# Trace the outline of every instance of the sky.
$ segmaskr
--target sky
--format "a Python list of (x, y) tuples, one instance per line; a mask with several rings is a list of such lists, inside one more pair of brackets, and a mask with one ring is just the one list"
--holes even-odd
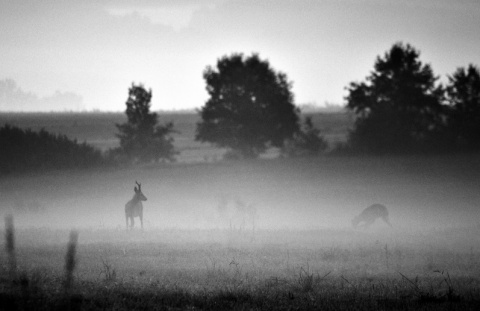
[(124, 111), (130, 85), (141, 83), (153, 92), (151, 110), (175, 110), (202, 108), (208, 98), (202, 73), (207, 66), (214, 66), (219, 58), (233, 53), (258, 54), (277, 71), (285, 73), (292, 82), (296, 105), (311, 104), (321, 106), (327, 104), (345, 104), (346, 88), (351, 81), (363, 81), (371, 72), (377, 56), (382, 55), (397, 42), (409, 43), (420, 51), (420, 60), (431, 65), (435, 74), (443, 81), (459, 67), (465, 67), (471, 64), (480, 65), (480, 1), (476, 0), (248, 0), (86, 0), (82, 1), (70, 0), (0, 0), (0, 111), (93, 111)]

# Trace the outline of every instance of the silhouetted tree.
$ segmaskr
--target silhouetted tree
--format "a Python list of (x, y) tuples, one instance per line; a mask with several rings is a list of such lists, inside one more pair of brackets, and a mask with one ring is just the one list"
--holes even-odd
[(170, 122), (163, 126), (157, 126), (158, 115), (150, 111), (150, 103), (152, 96), (152, 90), (147, 91), (142, 85), (135, 86), (132, 82), (126, 104), (126, 113), (128, 122), (123, 124), (116, 124), (120, 133), (116, 136), (120, 138), (120, 146), (117, 150), (117, 152), (133, 161), (147, 162), (162, 159), (170, 161), (174, 161), (175, 152), (173, 144), (174, 139), (170, 135), (173, 131), (173, 123)]
[(206, 88), (210, 97), (200, 112), (202, 121), (197, 124), (196, 140), (213, 143), (219, 146), (228, 148), (247, 158), (256, 157), (270, 146), (281, 147), (286, 139), (292, 138), (299, 128), (298, 121), (298, 109), (294, 106), (291, 85), (285, 74), (274, 72), (267, 60), (261, 60), (257, 54), (245, 58), (242, 54), (234, 54), (229, 57), (225, 56), (217, 61), (216, 69), (208, 66), (204, 72), (203, 76), (207, 84)]
[(428, 64), (424, 65), (419, 59), (419, 52), (408, 44), (397, 43), (382, 57), (377, 57), (374, 67), (374, 71), (366, 78), (367, 82), (351, 83), (347, 89), (350, 93), (346, 98), (348, 108), (357, 114), (355, 126), (349, 137), (349, 146), (358, 150), (371, 153), (394, 153), (424, 150), (432, 147), (442, 126), (444, 109), (441, 101), (443, 94), (442, 87), (435, 84), (437, 79)]
[(450, 112), (448, 116), (448, 127), (449, 132), (453, 137), (454, 143), (461, 148), (480, 150), (480, 73), (479, 68), (471, 64), (467, 69), (463, 68), (458, 68), (456, 72), (451, 76), (449, 76), (449, 83), (446, 89), (447, 101), (450, 105)]

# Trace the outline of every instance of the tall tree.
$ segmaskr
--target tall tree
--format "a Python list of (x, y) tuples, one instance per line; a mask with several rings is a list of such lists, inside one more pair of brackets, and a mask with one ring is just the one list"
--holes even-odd
[(285, 74), (276, 72), (266, 60), (261, 60), (257, 54), (247, 57), (242, 54), (235, 54), (219, 59), (215, 68), (208, 66), (203, 75), (207, 85), (206, 89), (210, 97), (200, 111), (202, 121), (197, 124), (196, 140), (213, 143), (219, 146), (228, 148), (247, 158), (256, 157), (270, 146), (279, 147), (283, 146), (285, 140), (291, 138), (299, 129), (298, 109), (294, 106), (294, 99), (291, 89), (291, 84)]
[(170, 122), (163, 126), (157, 125), (158, 121), (158, 115), (150, 111), (150, 104), (152, 96), (151, 88), (148, 92), (142, 85), (136, 85), (132, 83), (126, 103), (126, 113), (128, 121), (123, 124), (116, 124), (119, 131), (117, 135), (120, 140), (120, 146), (118, 150), (122, 155), (133, 161), (147, 162), (161, 159), (170, 161), (174, 161), (175, 152), (173, 144), (174, 139), (171, 135), (173, 131), (173, 123)]
[(419, 59), (419, 52), (408, 44), (397, 43), (382, 57), (377, 57), (374, 67), (374, 71), (366, 78), (366, 82), (352, 83), (347, 88), (349, 94), (346, 98), (348, 108), (357, 114), (355, 126), (349, 137), (349, 146), (370, 153), (392, 153), (418, 151), (426, 148), (432, 144), (437, 132), (441, 127), (443, 110), (442, 101), (443, 91), (441, 86), (436, 84), (437, 78), (428, 64), (423, 64)]
[(446, 88), (447, 100), (451, 107), (448, 119), (448, 129), (454, 140), (455, 144), (461, 148), (480, 150), (480, 72), (478, 67), (470, 64), (467, 69), (459, 67), (453, 75), (448, 77), (449, 83)]

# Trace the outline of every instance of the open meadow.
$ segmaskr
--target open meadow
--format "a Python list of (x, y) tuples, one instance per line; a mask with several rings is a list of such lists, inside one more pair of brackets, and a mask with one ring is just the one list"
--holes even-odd
[[(156, 165), (129, 168), (55, 172), (4, 176), (0, 178), (0, 215), (14, 215), (17, 274), (21, 281), (11, 284), (10, 252), (0, 252), (0, 306), (32, 309), (72, 308), (129, 310), (136, 309), (194, 310), (205, 309), (270, 309), (274, 310), (307, 309), (439, 309), (476, 310), (480, 303), (480, 223), (479, 202), (480, 158), (476, 155), (397, 157), (327, 157), (188, 164)], [(132, 198), (135, 179), (142, 183), (142, 190), (148, 200), (144, 202), (144, 231), (140, 230), (138, 217), (133, 231), (125, 231), (124, 204)], [(351, 219), (372, 203), (382, 203), (389, 209), (392, 228), (379, 219), (368, 229), (352, 229)], [(65, 262), (69, 232), (73, 229), (79, 233), (71, 288), (65, 289)], [(2, 224), (1, 240), (5, 241), (5, 228)]]

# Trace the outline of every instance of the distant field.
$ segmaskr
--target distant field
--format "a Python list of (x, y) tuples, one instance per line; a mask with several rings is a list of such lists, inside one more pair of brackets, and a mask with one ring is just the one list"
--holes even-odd
[[(47, 113), (0, 113), (0, 125), (7, 123), (23, 128), (30, 128), (37, 131), (43, 128), (49, 132), (63, 134), (72, 139), (76, 139), (80, 142), (86, 142), (103, 151), (118, 146), (118, 140), (115, 135), (117, 131), (115, 124), (126, 122), (126, 117), (124, 113), (57, 113), (53, 114)], [(196, 113), (165, 113), (159, 115), (159, 123), (173, 122), (175, 130), (179, 132), (173, 135), (175, 139), (175, 146), (180, 152), (178, 162), (196, 162), (221, 158), (223, 151), (208, 144), (204, 144), (194, 141), (196, 125), (201, 119)], [(339, 142), (344, 142), (349, 128), (353, 125), (353, 115), (346, 113), (316, 113), (310, 114), (315, 126), (320, 129), (327, 140), (333, 145)]]

